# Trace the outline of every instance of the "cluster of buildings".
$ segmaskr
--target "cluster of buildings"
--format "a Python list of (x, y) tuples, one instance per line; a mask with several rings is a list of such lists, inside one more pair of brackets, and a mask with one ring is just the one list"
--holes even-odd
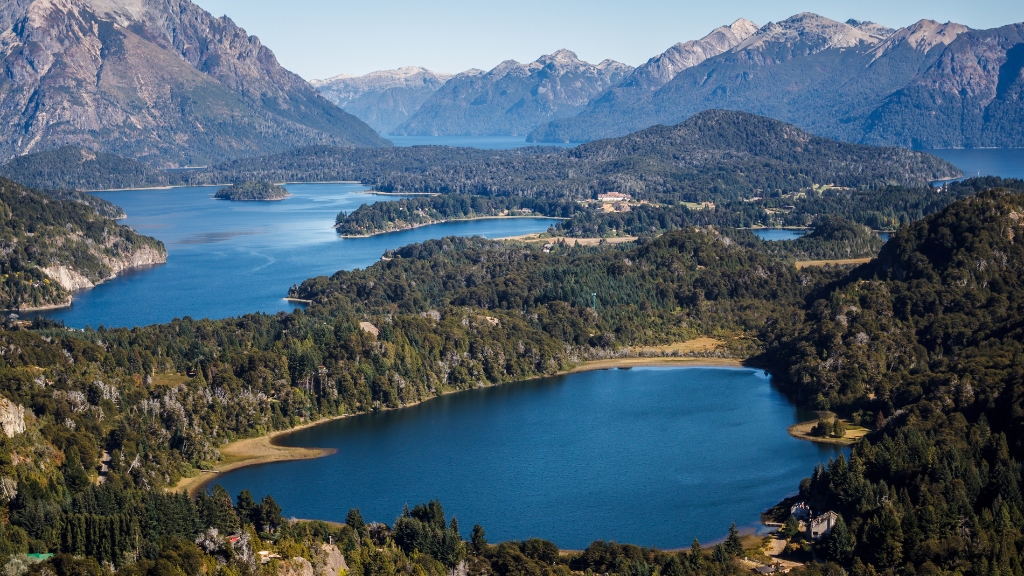
[(806, 530), (809, 536), (813, 540), (818, 540), (829, 534), (838, 521), (839, 517), (838, 513), (831, 510), (817, 516), (813, 516), (810, 506), (806, 502), (802, 501), (795, 504), (791, 507), (791, 515), (801, 522), (801, 526), (806, 525)]

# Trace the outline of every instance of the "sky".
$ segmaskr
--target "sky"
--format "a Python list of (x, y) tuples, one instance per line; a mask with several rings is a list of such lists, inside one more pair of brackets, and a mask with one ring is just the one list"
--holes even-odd
[(438, 72), (458, 72), (472, 68), (489, 69), (508, 58), (527, 63), (564, 47), (574, 51), (583, 60), (594, 63), (608, 58), (636, 66), (678, 42), (700, 38), (717, 27), (744, 17), (761, 26), (808, 10), (842, 22), (850, 18), (874, 21), (897, 29), (925, 18), (942, 22), (951, 21), (981, 29), (1024, 21), (1024, 0), (860, 0), (856, 1), (788, 0), (675, 1), (663, 0), (522, 0), (499, 2), (484, 0), (295, 0), (286, 3), (279, 0), (192, 0), (216, 16), (227, 15), (273, 50), (283, 66), (309, 80), (345, 73), (357, 75), (409, 65), (422, 66)]

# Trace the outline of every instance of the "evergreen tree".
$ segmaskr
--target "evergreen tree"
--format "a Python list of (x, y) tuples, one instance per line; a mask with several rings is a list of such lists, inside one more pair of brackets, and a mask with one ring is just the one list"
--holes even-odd
[(482, 555), (487, 548), (488, 543), (485, 536), (485, 531), (479, 524), (475, 524), (471, 534), (471, 542), (474, 552), (478, 555)]
[(719, 564), (724, 564), (728, 562), (730, 558), (730, 554), (726, 550), (726, 546), (720, 543), (716, 545), (713, 549), (712, 556), (712, 561)]
[(228, 493), (221, 485), (217, 484), (213, 488), (210, 494), (205, 497), (200, 497), (197, 501), (200, 517), (205, 527), (212, 527), (217, 529), (220, 533), (225, 535), (237, 532), (240, 524), (230, 497)]
[(827, 545), (828, 556), (840, 564), (848, 563), (853, 554), (856, 542), (841, 515), (830, 532), (829, 539)]
[(345, 524), (351, 527), (356, 533), (360, 533), (365, 526), (365, 522), (358, 507), (349, 510), (346, 516)]
[(89, 478), (83, 466), (80, 454), (77, 446), (71, 445), (65, 450), (65, 460), (63, 466), (63, 471), (65, 482), (69, 489), (74, 493), (84, 490), (89, 484)]
[(677, 555), (673, 555), (665, 564), (662, 570), (663, 576), (684, 576), (687, 571), (685, 567)]
[(236, 500), (235, 510), (240, 522), (244, 525), (258, 525), (260, 522), (260, 511), (259, 506), (255, 501), (251, 493), (248, 489), (243, 489), (239, 494)]
[(724, 543), (724, 549), (729, 555), (736, 556), (740, 555), (743, 551), (743, 546), (734, 521), (729, 530), (728, 536)]
[(688, 559), (691, 571), (696, 572), (702, 571), (705, 565), (705, 561), (700, 542), (695, 538), (691, 546), (690, 554)]
[(799, 522), (794, 515), (790, 515), (787, 519), (780, 531), (784, 538), (790, 539), (796, 535), (799, 531)]
[(260, 507), (260, 518), (265, 531), (272, 531), (282, 524), (281, 509), (271, 495), (267, 495), (262, 500)]

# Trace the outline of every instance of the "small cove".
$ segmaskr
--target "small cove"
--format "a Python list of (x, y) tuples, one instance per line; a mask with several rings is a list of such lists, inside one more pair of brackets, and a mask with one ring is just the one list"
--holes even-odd
[(543, 537), (566, 549), (581, 549), (597, 538), (668, 548), (687, 547), (695, 536), (704, 542), (721, 537), (733, 520), (740, 526), (755, 523), (760, 512), (796, 490), (799, 479), (810, 475), (815, 465), (839, 454), (840, 447), (802, 441), (789, 436), (786, 427), (806, 417), (773, 388), (765, 372), (750, 368), (701, 368), (693, 367), (602, 370), (502, 385), (444, 396), (408, 408), (346, 418), (299, 431), (281, 438), (282, 445), (338, 449), (335, 454), (321, 459), (258, 465), (229, 472), (216, 481), (234, 495), (247, 488), (255, 495), (273, 494), (287, 516), (342, 521), (348, 508), (360, 506), (365, 519), (392, 523), (403, 507), (439, 498), (449, 516), (457, 515), (466, 537), (474, 522), (483, 525), (491, 541)]

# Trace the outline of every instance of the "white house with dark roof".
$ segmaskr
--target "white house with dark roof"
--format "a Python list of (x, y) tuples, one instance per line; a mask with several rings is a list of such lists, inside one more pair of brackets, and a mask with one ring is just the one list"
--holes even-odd
[(810, 537), (814, 540), (819, 539), (828, 534), (838, 521), (839, 517), (838, 513), (831, 510), (811, 519), (809, 525)]

